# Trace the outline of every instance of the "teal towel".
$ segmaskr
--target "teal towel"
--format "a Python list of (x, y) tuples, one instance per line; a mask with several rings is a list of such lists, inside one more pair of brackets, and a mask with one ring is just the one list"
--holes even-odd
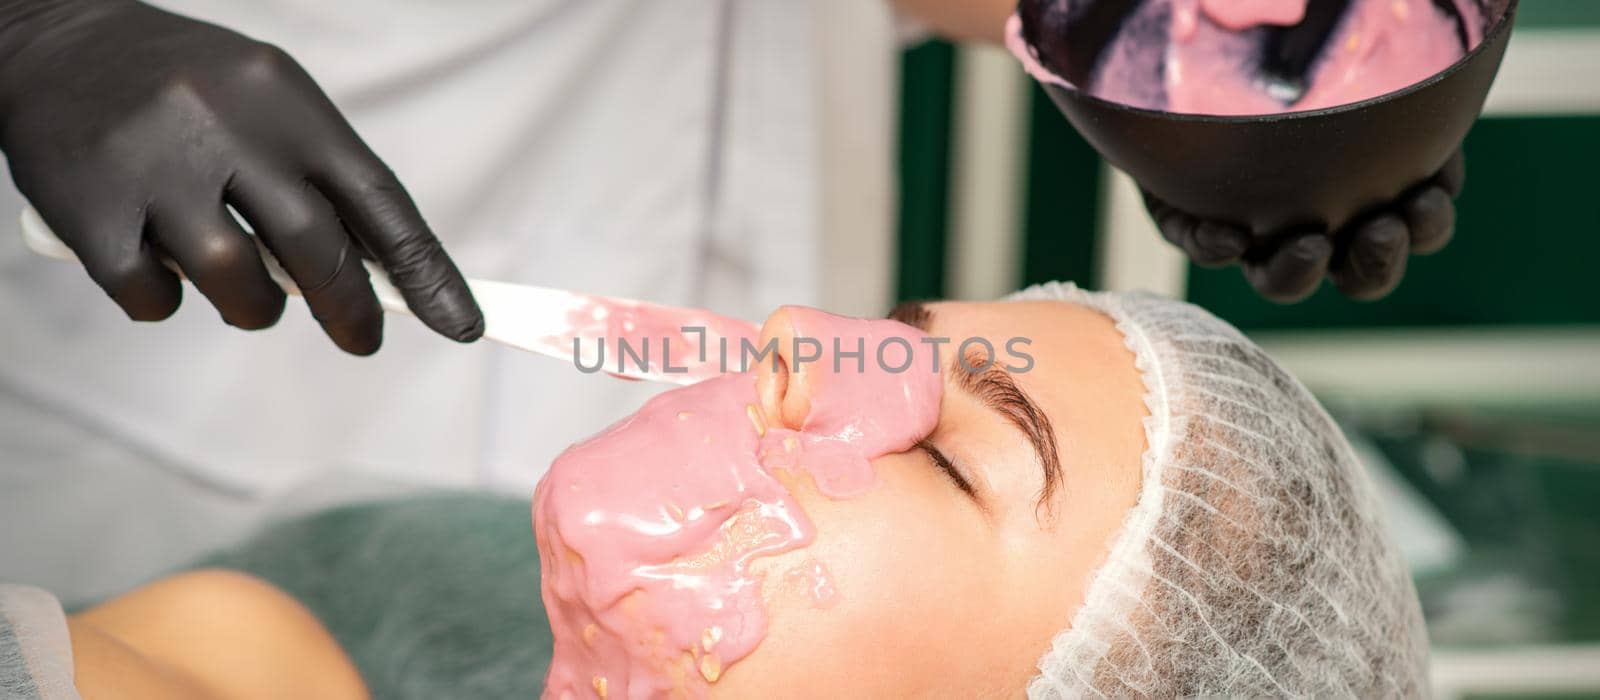
[(501, 698), (531, 700), (539, 696), (553, 648), (549, 625), (540, 600), (537, 550), (531, 529), (530, 501), (478, 494), (447, 494), (348, 506), (276, 525), (241, 545), (208, 558), (202, 565), (242, 570), (270, 581), (306, 604), (331, 631), (358, 666), (375, 699)]

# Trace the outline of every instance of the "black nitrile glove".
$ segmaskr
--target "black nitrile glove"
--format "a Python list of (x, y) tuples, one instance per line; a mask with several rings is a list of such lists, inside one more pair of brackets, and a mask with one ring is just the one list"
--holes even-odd
[(1321, 229), (1287, 233), (1263, 242), (1254, 241), (1247, 230), (1227, 223), (1199, 220), (1145, 193), (1145, 203), (1166, 240), (1182, 248), (1195, 264), (1205, 267), (1219, 267), (1239, 261), (1250, 284), (1265, 298), (1282, 303), (1300, 301), (1315, 291), (1324, 277), (1328, 277), (1344, 295), (1360, 300), (1375, 300), (1388, 294), (1400, 283), (1410, 254), (1427, 255), (1442, 249), (1453, 235), (1456, 213), (1452, 199), (1461, 192), (1465, 177), (1464, 161), (1459, 151), (1434, 178), (1417, 186), (1389, 206), (1346, 227), (1331, 236)]
[(177, 277), (158, 261), (169, 255), (231, 325), (252, 330), (274, 325), (284, 309), (284, 294), (270, 279), (252, 241), (226, 210), (229, 204), (245, 218), (302, 289), (313, 314), (340, 349), (368, 355), (381, 345), (382, 313), (360, 260), (368, 252), (385, 267), (417, 316), (437, 332), (460, 341), (476, 340), (483, 332), (483, 318), (463, 279), (392, 172), (372, 153), (310, 77), (283, 51), (239, 34), (129, 0), (0, 0), (0, 142), (18, 187), (83, 262), (92, 278), (135, 320), (162, 320), (177, 310), (182, 292)]

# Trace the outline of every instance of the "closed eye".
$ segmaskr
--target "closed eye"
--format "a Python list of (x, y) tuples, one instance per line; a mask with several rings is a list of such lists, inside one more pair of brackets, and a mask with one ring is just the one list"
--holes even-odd
[(934, 466), (941, 470), (961, 491), (971, 498), (976, 499), (976, 493), (974, 487), (942, 452), (928, 440), (924, 439), (918, 443), (917, 447), (927, 455)]

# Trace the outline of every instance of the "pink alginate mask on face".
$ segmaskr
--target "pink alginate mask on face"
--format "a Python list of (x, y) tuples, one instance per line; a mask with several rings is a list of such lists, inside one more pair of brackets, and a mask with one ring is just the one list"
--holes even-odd
[[(731, 374), (659, 394), (632, 415), (558, 456), (534, 496), (534, 523), (541, 561), (542, 595), (556, 643), (544, 697), (651, 697), (674, 692), (703, 695), (728, 667), (753, 652), (766, 633), (767, 615), (761, 594), (763, 578), (750, 567), (756, 559), (808, 546), (816, 533), (806, 514), (773, 470), (809, 475), (824, 496), (843, 499), (870, 489), (876, 482), (870, 459), (908, 449), (931, 432), (937, 423), (943, 383), (923, 334), (899, 322), (843, 318), (807, 308), (786, 308), (797, 336), (816, 340), (820, 345), (800, 347), (796, 355), (821, 355), (789, 372), (806, 374), (811, 403), (799, 431), (783, 428), (760, 411), (754, 373)], [(817, 607), (829, 608), (837, 596), (825, 562), (809, 559), (774, 583), (803, 586)]]
[[(1291, 105), (1277, 99), (1259, 72), (1260, 28), (1297, 25), (1305, 16), (1307, 0), (1150, 0), (1131, 16), (1127, 26), (1151, 26), (1166, 17), (1165, 46), (1153, 42), (1151, 31), (1124, 31), (1106, 48), (1094, 72), (1091, 93), (1103, 99), (1142, 108), (1189, 114), (1254, 115), (1328, 108), (1376, 97), (1415, 84), (1451, 66), (1482, 40), (1482, 16), (1473, 0), (1454, 0), (1468, 27), (1468, 47), (1463, 47), (1455, 19), (1426, 0), (1354, 0), (1308, 73), (1308, 89)], [(1062, 85), (1071, 84), (1042, 66), (1022, 38), (1020, 18), (1013, 16), (1007, 26), (1007, 46), (1035, 79)]]

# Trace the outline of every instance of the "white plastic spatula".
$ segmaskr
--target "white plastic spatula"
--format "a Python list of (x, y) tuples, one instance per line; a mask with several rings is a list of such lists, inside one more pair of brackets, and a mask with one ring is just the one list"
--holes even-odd
[[(483, 338), (572, 363), (587, 372), (601, 371), (620, 377), (686, 385), (736, 369), (737, 358), (718, 351), (721, 338), (728, 338), (737, 354), (740, 339), (754, 340), (758, 329), (752, 324), (703, 311), (517, 284), (471, 279), (466, 280), (486, 320)], [(21, 213), (21, 232), (28, 248), (42, 256), (76, 262), (77, 256), (54, 233), (31, 206)], [(378, 300), (385, 311), (414, 316), (384, 270), (372, 261), (364, 261)], [(300, 290), (272, 254), (257, 240), (257, 247), (271, 277), (287, 294), (299, 296)], [(182, 276), (175, 263), (166, 259), (165, 264)], [(621, 352), (619, 341), (628, 343), (629, 352)]]

